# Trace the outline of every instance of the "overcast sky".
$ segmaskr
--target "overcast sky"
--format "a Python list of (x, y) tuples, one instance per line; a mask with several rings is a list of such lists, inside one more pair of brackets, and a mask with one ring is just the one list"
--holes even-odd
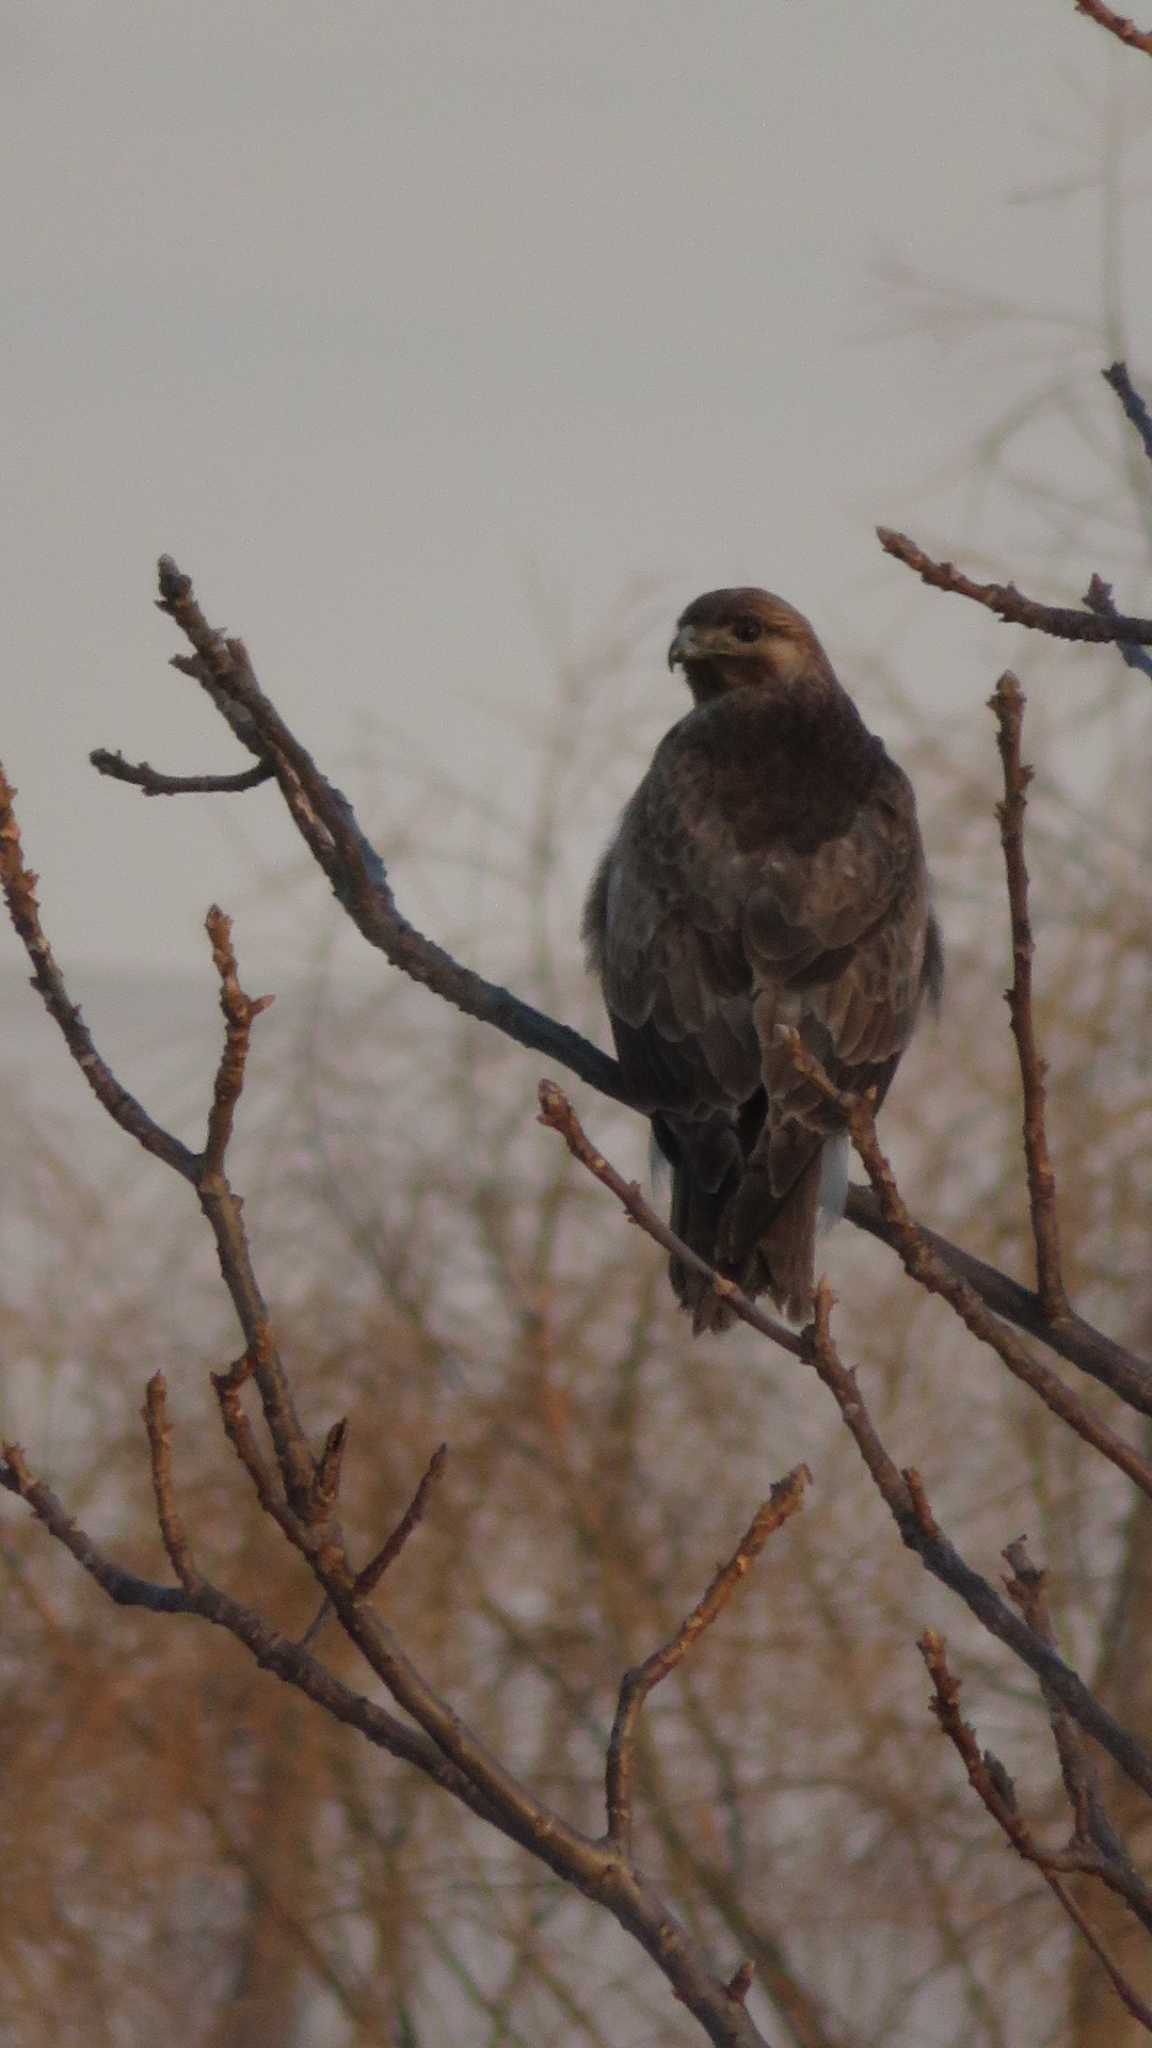
[[(294, 849), (273, 797), (150, 804), (93, 776), (85, 754), (104, 743), (177, 771), (243, 765), (193, 688), (164, 669), (175, 638), (151, 605), (154, 557), (164, 547), (192, 572), (210, 617), (247, 638), (266, 686), (321, 757), (345, 755), (366, 710), (376, 711), (479, 783), (507, 788), (511, 742), (492, 705), (533, 705), (546, 663), (528, 592), (542, 587), (579, 640), (635, 577), (658, 590), (651, 642), (653, 706), (679, 714), (658, 657), (674, 612), (704, 586), (751, 580), (776, 588), (811, 613), (851, 685), (850, 656), (907, 631), (914, 697), (963, 688), (980, 635), (1000, 630), (925, 592), (875, 548), (876, 520), (971, 544), (960, 460), (997, 411), (1031, 389), (1047, 354), (1064, 356), (1096, 407), (1098, 351), (1055, 321), (991, 344), (987, 332), (924, 333), (883, 280), (894, 268), (1096, 322), (1101, 308), (1098, 201), (1053, 190), (1084, 175), (1152, 75), (1060, 0), (851, 0), (286, 0), (55, 0), (51, 8), (0, 5), (6, 352), (2, 575), (6, 652), (2, 745), (53, 934), (69, 963), (198, 964), (205, 903), (249, 904), (250, 857), (273, 866)], [(1138, 356), (1152, 356), (1149, 237), (1128, 233), (1124, 295)], [(259, 913), (252, 907), (244, 957), (261, 967)]]

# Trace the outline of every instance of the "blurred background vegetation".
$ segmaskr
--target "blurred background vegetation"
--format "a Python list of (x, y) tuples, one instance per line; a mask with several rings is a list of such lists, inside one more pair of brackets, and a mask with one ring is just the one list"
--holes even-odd
[[(1010, 1768), (1038, 1828), (1066, 1826), (1045, 1715), (1031, 1681), (902, 1551), (832, 1407), (811, 1375), (743, 1330), (694, 1344), (670, 1301), (661, 1259), (533, 1120), (540, 1063), (383, 970), (369, 975), (302, 872), (275, 881), (288, 958), (313, 960), (258, 1027), (235, 1162), (259, 1266), (310, 1427), (351, 1417), (344, 1500), (365, 1554), (396, 1520), (437, 1442), (451, 1447), (433, 1510), (379, 1596), (410, 1651), (500, 1755), (581, 1826), (601, 1826), (603, 1753), (620, 1675), (674, 1629), (774, 1478), (806, 1458), (817, 1483), (719, 1626), (650, 1702), (643, 1733), (638, 1852), (719, 1958), (755, 1960), (754, 2007), (772, 2039), (812, 2048), (1127, 2048), (1129, 2023), (1033, 1871), (1016, 1861), (971, 1793), (932, 1719), (914, 1637), (930, 1621), (947, 1633), (970, 1720)], [(168, 2037), (188, 2048), (432, 2048), (433, 2043), (687, 2045), (697, 2030), (625, 1937), (444, 1796), (261, 1674), (231, 1640), (198, 1626), (114, 1610), (11, 1503), (3, 1518), (0, 1707), (9, 1795), (0, 1805), (0, 1949), (6, 2042), (111, 2048)], [(218, 1428), (207, 1376), (237, 1348), (207, 1239), (182, 1191), (113, 1134), (118, 1166), (87, 1166), (69, 1123), (10, 1083), (1, 1213), (7, 1426), (81, 1519), (127, 1564), (162, 1573), (139, 1411), (145, 1377), (161, 1366), (172, 1388), (179, 1495), (205, 1569), (293, 1633), (316, 1611), (305, 1570), (261, 1518)], [(1148, 686), (1118, 656), (1003, 636), (1029, 696), (1025, 753), (1038, 767), (1029, 817), (1039, 1003), (1070, 1291), (1083, 1313), (1137, 1349), (1152, 1343), (1146, 1188), (1152, 1144), (1149, 1014)], [(1062, 1646), (1124, 1722), (1148, 1725), (1152, 1579), (1148, 1507), (913, 1288), (887, 1249), (842, 1227), (825, 1242), (841, 1347), (895, 1456), (918, 1467), (947, 1532), (986, 1574), (1022, 1530), (1049, 1572)], [(590, 829), (605, 832), (671, 712), (637, 648), (677, 598), (643, 586), (575, 650), (557, 627), (537, 715), (537, 779), (482, 799), (405, 757), (383, 726), (359, 735), (354, 761), (334, 763), (388, 860), (403, 903), (418, 876), (426, 922), (450, 868), (452, 912), (435, 934), (488, 973), (598, 1036), (603, 1032), (575, 941)], [(948, 1001), (905, 1062), (882, 1128), (915, 1212), (1012, 1274), (1031, 1274), (1016, 1073), (1001, 992), (1009, 976), (989, 674), (973, 674), (970, 702), (926, 720), (878, 649), (838, 644), (836, 665), (915, 778), (949, 946)], [(1124, 340), (1111, 301), (1103, 327), (1047, 335), (1028, 400), (988, 429), (952, 553), (1046, 596), (1099, 567), (1133, 604), (1147, 566), (1149, 482), (1084, 388)], [(212, 991), (205, 979), (179, 996), (163, 1087), (191, 1133), (207, 1101)], [(636, 1118), (576, 1091), (587, 1125), (617, 1165), (641, 1173), (646, 1140)], [(988, 492), (1018, 507), (1022, 547), (1011, 563), (980, 561), (979, 528)], [(1058, 476), (1061, 436), (1095, 456), (1095, 488), (1069, 503)], [(948, 325), (906, 278), (886, 286), (891, 317)], [(1108, 1791), (1138, 1860), (1149, 1826), (1122, 1780)], [(1118, 1925), (1108, 1939), (1146, 1997), (1152, 1972)], [(1015, 347), (1012, 308), (967, 309)], [(355, 1656), (332, 1629), (322, 1653), (358, 1684)], [(1102, 1389), (1076, 1389), (1123, 1427)]]

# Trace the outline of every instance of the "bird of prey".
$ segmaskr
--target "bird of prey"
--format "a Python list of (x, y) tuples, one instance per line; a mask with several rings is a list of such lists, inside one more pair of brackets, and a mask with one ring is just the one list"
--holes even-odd
[[(683, 669), (695, 706), (663, 738), (595, 875), (583, 918), (590, 966), (599, 973), (627, 1089), (651, 1115), (655, 1142), (673, 1172), (671, 1227), (692, 1250), (751, 1295), (767, 1291), (790, 1320), (807, 1318), (814, 1294), (815, 1237), (820, 1211), (842, 1212), (847, 1183), (847, 1140), (837, 1111), (798, 1072), (780, 1027), (793, 1027), (842, 1091), (886, 1093), (925, 998), (939, 1000), (943, 961), (911, 786), (840, 684), (809, 622), (787, 602), (756, 587), (707, 592), (682, 612), (667, 660)], [(673, 1256), (671, 1284), (698, 1332), (725, 1329), (733, 1311), (706, 1277)]]

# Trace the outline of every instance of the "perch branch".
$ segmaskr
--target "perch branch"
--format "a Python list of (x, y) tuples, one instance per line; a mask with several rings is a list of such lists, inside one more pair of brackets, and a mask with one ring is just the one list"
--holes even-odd
[[(965, 1280), (974, 1293), (994, 1314), (1039, 1340), (1141, 1412), (1152, 1417), (1152, 1364), (1104, 1335), (1072, 1310), (1055, 1327), (1046, 1320), (1038, 1296), (1019, 1282), (918, 1222), (919, 1236), (943, 1267)], [(846, 1215), (852, 1223), (898, 1252), (898, 1238), (871, 1189), (853, 1183), (847, 1192)]]
[(562, 1136), (571, 1154), (620, 1201), (630, 1219), (658, 1244), (710, 1279), (717, 1293), (730, 1303), (745, 1322), (797, 1357), (804, 1356), (801, 1339), (785, 1325), (761, 1309), (730, 1280), (716, 1272), (704, 1259), (687, 1247), (645, 1199), (638, 1184), (627, 1181), (589, 1140), (568, 1098), (555, 1083), (545, 1079), (538, 1085), (539, 1121)]
[[(492, 1026), (517, 1043), (547, 1054), (602, 1094), (645, 1113), (662, 1105), (639, 1100), (625, 1087), (618, 1063), (577, 1033), (464, 966), (405, 920), (395, 901), (384, 864), (360, 828), (348, 800), (326, 780), (261, 691), (242, 643), (213, 631), (194, 599), (190, 582), (166, 556), (160, 564), (161, 605), (186, 633), (196, 651), (191, 659), (176, 657), (174, 665), (203, 686), (220, 712), (274, 770), (294, 822), (329, 879), (335, 894), (366, 940), (405, 973), (466, 1014)], [(961, 1272), (996, 1312), (1046, 1340), (1052, 1348), (1152, 1415), (1152, 1367), (1071, 1313), (1057, 1329), (1046, 1330), (1038, 1299), (1027, 1289), (938, 1235), (925, 1232), (938, 1257)], [(855, 1225), (891, 1243), (888, 1227), (869, 1192), (855, 1187), (849, 1191), (847, 1214)]]
[(892, 1240), (909, 1275), (928, 1291), (945, 1300), (971, 1333), (995, 1352), (1013, 1375), (1031, 1388), (1051, 1411), (1152, 1498), (1152, 1463), (1115, 1430), (1088, 1411), (1054, 1371), (1037, 1358), (988, 1309), (967, 1282), (939, 1261), (903, 1202), (890, 1165), (879, 1144), (870, 1103), (839, 1090), (793, 1029), (780, 1034), (788, 1042), (796, 1067), (842, 1115), (892, 1233)]
[[(926, 1568), (964, 1601), (984, 1627), (1025, 1663), (1141, 1789), (1152, 1795), (1152, 1753), (1113, 1718), (1075, 1672), (956, 1551), (931, 1514), (918, 1476), (902, 1473), (884, 1447), (862, 1397), (855, 1374), (840, 1361), (830, 1330), (831, 1297), (823, 1281), (817, 1291), (814, 1321), (799, 1337), (761, 1312), (740, 1290), (725, 1283), (721, 1289), (738, 1318), (811, 1366), (832, 1395), (877, 1488), (894, 1519), (903, 1542), (920, 1557)], [(563, 1136), (574, 1156), (618, 1198), (630, 1218), (659, 1244), (705, 1272), (710, 1270), (637, 1197), (637, 1191), (617, 1173), (589, 1141), (562, 1092), (551, 1082), (543, 1084), (541, 1121)]]

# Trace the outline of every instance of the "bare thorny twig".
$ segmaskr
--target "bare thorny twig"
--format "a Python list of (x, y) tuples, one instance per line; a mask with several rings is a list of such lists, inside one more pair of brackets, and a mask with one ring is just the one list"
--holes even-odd
[[(353, 1563), (337, 1513), (348, 1423), (335, 1421), (315, 1454), (298, 1415), (226, 1165), (254, 1024), (270, 998), (249, 999), (240, 985), (229, 920), (215, 907), (206, 919), (226, 1029), (202, 1151), (194, 1152), (157, 1124), (107, 1067), (69, 994), (42, 927), (33, 877), (23, 861), (11, 789), (0, 772), (0, 866), (11, 918), (33, 965), (35, 985), (102, 1106), (127, 1134), (190, 1184), (210, 1225), (246, 1347), (235, 1365), (214, 1378), (223, 1426), (262, 1506), (305, 1562), (324, 1597), (304, 1638), (292, 1643), (202, 1575), (178, 1507), (164, 1378), (149, 1381), (145, 1413), (158, 1524), (176, 1585), (156, 1585), (118, 1566), (77, 1526), (16, 1445), (3, 1449), (0, 1477), (115, 1602), (204, 1619), (231, 1632), (257, 1660), (387, 1753), (406, 1761), (604, 1908), (646, 1949), (711, 2041), (749, 2048), (763, 2039), (746, 2006), (751, 1966), (721, 1976), (635, 1862), (634, 1743), (643, 1703), (724, 1609), (761, 1548), (801, 1504), (809, 1476), (802, 1466), (776, 1486), (675, 1636), (623, 1676), (606, 1760), (606, 1833), (592, 1838), (546, 1805), (490, 1751), (413, 1664), (370, 1598), (417, 1528), (444, 1463), (441, 1445), (391, 1534), (366, 1562)], [(840, 1095), (795, 1033), (794, 1059), (840, 1110), (867, 1173), (870, 1191), (853, 1190), (852, 1218), (894, 1247), (913, 1279), (944, 1299), (970, 1330), (1076, 1432), (1151, 1495), (1152, 1465), (1084, 1405), (1016, 1333), (1027, 1330), (1147, 1415), (1152, 1413), (1152, 1367), (1084, 1324), (1067, 1302), (1061, 1270), (1055, 1182), (1045, 1129), (1044, 1070), (1032, 1020), (1032, 944), (1023, 833), (1027, 770), (1019, 752), (1024, 698), (1007, 675), (994, 696), (1006, 788), (1000, 814), (1012, 932), (1013, 980), (1008, 995), (1021, 1072), (1025, 1152), (1037, 1279), (1034, 1293), (939, 1238), (911, 1218), (877, 1140), (870, 1103)], [(797, 1335), (713, 1274), (740, 1319), (812, 1370), (830, 1393), (904, 1542), (1041, 1681), (1075, 1824), (1067, 1852), (1041, 1851), (1019, 1815), (1003, 1768), (982, 1757), (960, 1716), (942, 1641), (930, 1632), (921, 1644), (934, 1680), (936, 1712), (986, 1806), (1019, 1852), (1036, 1865), (1097, 1953), (1131, 2012), (1149, 2026), (1147, 2010), (1102, 1949), (1060, 1877), (1071, 1870), (1099, 1878), (1149, 1927), (1152, 1899), (1103, 1814), (1084, 1737), (1095, 1741), (1151, 1796), (1152, 1753), (1111, 1717), (1056, 1649), (1045, 1605), (1023, 1551), (1013, 1554), (1008, 1601), (962, 1558), (938, 1525), (919, 1474), (894, 1463), (831, 1336), (831, 1295), (821, 1286), (812, 1327)], [(161, 602), (194, 650), (173, 664), (203, 687), (257, 765), (239, 776), (168, 776), (104, 752), (93, 757), (98, 769), (151, 795), (248, 789), (273, 776), (300, 833), (359, 930), (395, 964), (449, 1003), (556, 1059), (611, 1099), (628, 1100), (616, 1063), (575, 1033), (464, 967), (402, 917), (384, 867), (343, 795), (328, 782), (260, 689), (244, 646), (210, 627), (186, 578), (167, 557), (161, 561)], [(1116, 614), (1107, 587), (1094, 578), (1085, 613), (1040, 605), (1008, 586), (976, 584), (898, 535), (882, 534), (885, 547), (930, 581), (1041, 631), (1133, 649), (1152, 641), (1152, 622)], [(592, 1144), (560, 1089), (541, 1084), (540, 1116), (653, 1240), (701, 1264)], [(402, 1713), (379, 1706), (335, 1677), (314, 1653), (327, 1616), (333, 1615)], [(1140, 404), (1120, 365), (1108, 376), (1142, 434)], [(268, 1431), (266, 1450), (243, 1402), (251, 1381)]]

